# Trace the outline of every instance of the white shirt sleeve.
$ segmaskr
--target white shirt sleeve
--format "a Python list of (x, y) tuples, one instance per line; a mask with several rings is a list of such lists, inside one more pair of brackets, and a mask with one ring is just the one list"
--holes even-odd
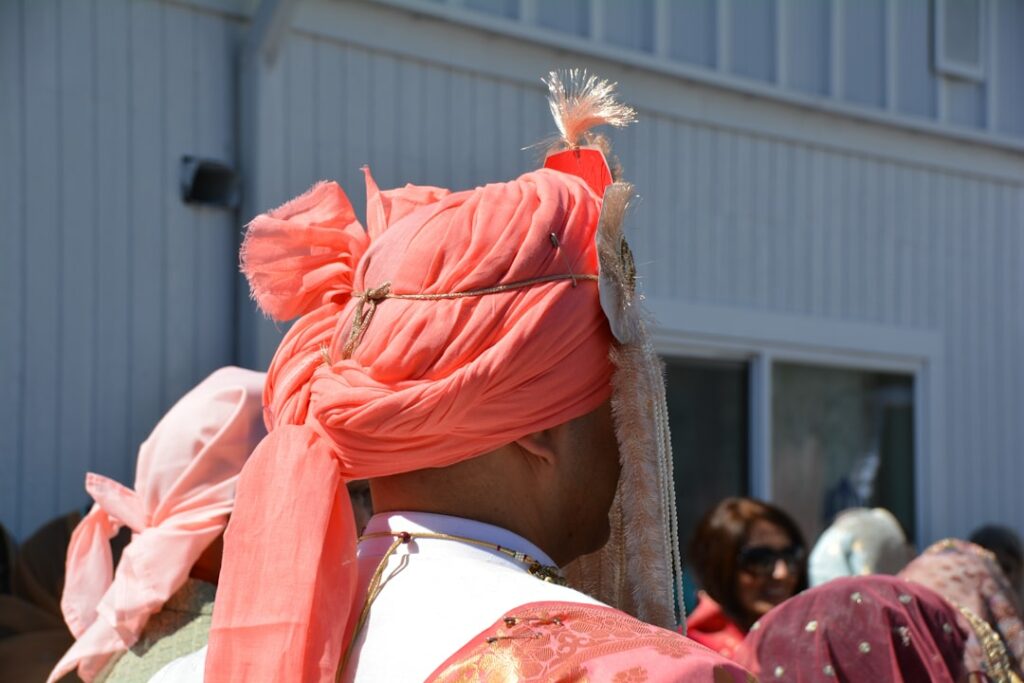
[(203, 683), (207, 647), (205, 646), (195, 652), (172, 661), (163, 667), (150, 679), (149, 683)]

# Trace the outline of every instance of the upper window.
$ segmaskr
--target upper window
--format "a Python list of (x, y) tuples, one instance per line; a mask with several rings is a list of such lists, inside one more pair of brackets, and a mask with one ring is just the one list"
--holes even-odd
[(934, 11), (934, 33), (935, 67), (937, 72), (944, 75), (978, 81), (984, 80), (984, 24), (985, 0), (935, 0)]

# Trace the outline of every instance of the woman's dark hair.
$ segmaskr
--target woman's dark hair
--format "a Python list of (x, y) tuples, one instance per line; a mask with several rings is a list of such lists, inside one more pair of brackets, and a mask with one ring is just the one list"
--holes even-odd
[(1024, 551), (1020, 537), (1012, 530), (1007, 527), (998, 525), (986, 525), (974, 531), (968, 540), (994, 553), (1001, 568), (1008, 578), (1012, 577), (1015, 569), (1019, 570), (1024, 564)]
[[(729, 616), (741, 622), (746, 622), (745, 611), (739, 603), (736, 593), (736, 581), (738, 570), (738, 556), (746, 542), (753, 524), (760, 519), (780, 527), (790, 538), (792, 544), (806, 550), (806, 546), (801, 531), (793, 519), (782, 510), (768, 503), (749, 498), (731, 497), (723, 500), (705, 514), (695, 532), (689, 548), (689, 559), (692, 563), (699, 583), (709, 596), (719, 604)], [(805, 555), (799, 565), (797, 591), (803, 591), (807, 586), (807, 569)]]

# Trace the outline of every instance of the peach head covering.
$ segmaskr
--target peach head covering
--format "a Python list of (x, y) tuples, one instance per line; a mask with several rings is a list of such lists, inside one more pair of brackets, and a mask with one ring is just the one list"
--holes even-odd
[[(50, 682), (77, 668), (81, 679), (90, 682), (112, 657), (132, 647), (149, 619), (185, 583), (196, 560), (225, 527), (234, 503), (236, 482), (242, 466), (265, 431), (260, 418), (264, 373), (230, 367), (217, 370), (175, 404), (140, 448), (134, 490), (92, 472), (86, 476), (86, 489), (97, 503), (74, 531), (68, 549), (65, 587), (60, 605), (68, 625), (77, 640), (51, 673)], [(133, 535), (114, 573), (109, 540), (123, 525), (131, 528)]]
[[(512, 180), (460, 192), (413, 186), (380, 192), (367, 170), (367, 225), (364, 231), (340, 186), (322, 182), (302, 196), (252, 221), (242, 251), (242, 266), (259, 306), (275, 320), (300, 316), (281, 343), (270, 366), (264, 397), (269, 433), (242, 472), (236, 509), (230, 524), (206, 667), (207, 681), (333, 681), (362, 601), (356, 594), (356, 534), (344, 482), (450, 465), (485, 453), (530, 433), (559, 425), (594, 410), (612, 394), (613, 335), (599, 296), (598, 232), (605, 187), (612, 181), (603, 156), (594, 150), (564, 152), (585, 159), (600, 156), (599, 163), (580, 174), (544, 168)], [(589, 124), (619, 122), (608, 108)]]
[[(1015, 592), (999, 566), (994, 554), (978, 545), (957, 539), (944, 539), (933, 544), (905, 567), (898, 576), (919, 583), (937, 592), (962, 612), (962, 625), (977, 632), (978, 620), (1005, 645), (1013, 671), (1019, 676), (1024, 660), (1024, 623), (1019, 602)], [(984, 634), (977, 636), (972, 632), (966, 652), (969, 662), (981, 662), (979, 669), (989, 669)]]

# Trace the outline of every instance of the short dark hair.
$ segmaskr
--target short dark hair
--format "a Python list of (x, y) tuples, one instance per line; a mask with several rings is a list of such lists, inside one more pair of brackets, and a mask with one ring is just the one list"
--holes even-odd
[(968, 540), (973, 543), (987, 549), (995, 555), (1000, 566), (1009, 578), (1014, 564), (1019, 568), (1024, 564), (1024, 551), (1020, 537), (1010, 528), (998, 525), (986, 525), (974, 531)]
[[(698, 526), (689, 548), (689, 558), (701, 587), (734, 619), (745, 621), (746, 616), (738, 600), (735, 587), (738, 570), (738, 556), (747, 540), (751, 528), (756, 521), (763, 520), (778, 526), (786, 532), (794, 545), (806, 549), (803, 535), (794, 520), (781, 509), (768, 503), (750, 498), (732, 497), (723, 500), (705, 514)], [(806, 558), (800, 562), (798, 576), (797, 591), (807, 588), (807, 573)]]

